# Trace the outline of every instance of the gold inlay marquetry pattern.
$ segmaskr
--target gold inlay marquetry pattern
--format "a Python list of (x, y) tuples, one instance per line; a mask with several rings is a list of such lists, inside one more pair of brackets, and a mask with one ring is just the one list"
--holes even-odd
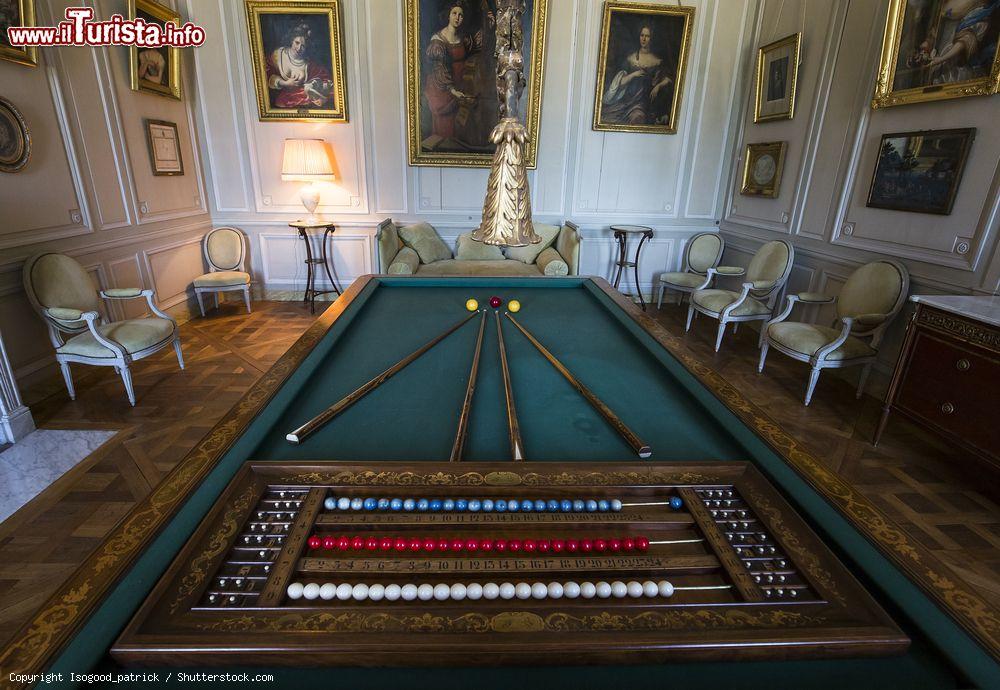
[(339, 472), (312, 472), (293, 475), (283, 478), (284, 483), (310, 485), (365, 486), (471, 486), (477, 487), (519, 485), (536, 487), (545, 486), (590, 486), (704, 484), (728, 483), (723, 478), (691, 472), (665, 473), (641, 472), (619, 472), (601, 473), (597, 472), (544, 474), (533, 472), (493, 472), (485, 474), (474, 472), (455, 473), (439, 472), (420, 474), (413, 472), (344, 470)]

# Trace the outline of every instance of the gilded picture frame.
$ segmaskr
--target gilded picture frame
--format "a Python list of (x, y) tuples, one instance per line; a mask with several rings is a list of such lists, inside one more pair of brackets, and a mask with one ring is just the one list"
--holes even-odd
[(599, 131), (617, 131), (676, 134), (690, 49), (695, 12), (695, 7), (612, 1), (608, 0), (604, 4), (595, 92), (593, 129)]
[(17, 26), (32, 27), (36, 26), (35, 0), (6, 0), (0, 3), (0, 59), (28, 66), (38, 66), (38, 48), (34, 46), (19, 47), (8, 44), (7, 30), (8, 26)]
[(184, 169), (180, 146), (177, 123), (153, 119), (145, 119), (144, 122), (152, 172), (153, 176), (177, 176), (184, 175)]
[(308, 121), (349, 122), (348, 92), (346, 86), (342, 13), (340, 0), (327, 0), (320, 2), (277, 0), (244, 0), (260, 121)]
[(774, 142), (751, 143), (746, 145), (740, 194), (747, 196), (757, 196), (771, 198), (775, 198), (779, 195), (781, 179), (786, 149), (786, 141)]
[[(485, 3), (433, 0), (404, 0), (404, 15), (406, 68), (407, 136), (409, 166), (490, 167), (495, 146), (489, 136), (497, 122), (499, 98), (496, 87), (495, 28)], [(536, 168), (543, 85), (549, 0), (526, 0), (522, 23), (525, 88), (520, 100), (520, 118), (527, 128), (529, 138), (525, 160), (526, 168)], [(466, 98), (449, 97), (449, 69), (455, 75), (459, 61), (463, 63), (461, 83), (453, 83)], [(453, 15), (456, 8), (463, 10), (460, 21)]]
[(23, 169), (27, 164), (30, 158), (32, 149), (30, 132), (25, 118), (14, 104), (0, 96), (0, 172), (7, 173), (16, 173)]
[[(134, 45), (129, 47), (129, 64), (130, 88), (134, 91), (146, 92), (178, 100), (182, 99), (181, 72), (181, 49), (174, 47), (146, 48), (141, 49)], [(148, 22), (161, 24), (168, 23), (180, 26), (180, 15), (175, 11), (152, 0), (128, 0), (127, 12), (128, 18), (133, 20), (140, 17)]]
[(756, 71), (756, 88), (754, 112), (754, 123), (758, 123), (793, 118), (797, 91), (797, 81), (800, 58), (801, 32), (798, 32), (758, 48)]
[(974, 7), (960, 17), (949, 16), (944, 0), (932, 0), (919, 8), (910, 0), (890, 0), (883, 40), (877, 81), (871, 105), (873, 109), (997, 93), (1000, 88), (1000, 43), (984, 40), (998, 19), (987, 12), (990, 8)]

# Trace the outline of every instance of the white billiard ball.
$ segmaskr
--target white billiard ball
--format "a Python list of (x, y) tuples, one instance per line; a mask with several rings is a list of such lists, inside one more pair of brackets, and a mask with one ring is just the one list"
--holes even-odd
[(449, 585), (443, 583), (433, 586), (433, 597), (435, 600), (442, 601), (449, 599), (451, 589)]
[(434, 596), (434, 587), (429, 584), (425, 583), (417, 586), (417, 598), (422, 601), (430, 601)]
[(646, 597), (656, 597), (659, 593), (659, 589), (656, 583), (652, 581), (646, 581), (642, 584), (643, 592)]
[(540, 582), (536, 582), (531, 585), (531, 594), (532, 598), (537, 599), (545, 599), (548, 595), (548, 588), (545, 583)]
[(418, 587), (413, 584), (406, 584), (401, 587), (401, 598), (405, 601), (412, 601), (416, 599), (418, 595)]
[(628, 595), (628, 590), (627, 586), (624, 582), (618, 581), (614, 581), (611, 585), (611, 593), (613, 597), (618, 598), (624, 598)]
[(450, 598), (457, 601), (464, 600), (468, 594), (468, 588), (463, 583), (456, 583), (450, 586)]
[(580, 595), (585, 599), (593, 599), (596, 595), (596, 587), (594, 583), (588, 582), (584, 582), (580, 584)]
[(547, 585), (547, 595), (549, 598), (556, 599), (562, 598), (564, 594), (564, 588), (562, 584), (557, 582), (552, 582)]
[(602, 581), (595, 584), (596, 595), (600, 598), (605, 599), (610, 597), (612, 593), (612, 588), (610, 584), (606, 582)]
[(471, 583), (466, 588), (466, 597), (470, 600), (478, 600), (482, 598), (484, 594), (484, 587), (477, 583)]
[(563, 584), (563, 596), (569, 599), (574, 599), (580, 596), (581, 592), (581, 588), (579, 584), (573, 581), (568, 581)]
[(343, 583), (338, 585), (336, 591), (336, 598), (341, 601), (346, 601), (350, 599), (352, 595), (353, 589), (351, 585), (347, 583)]
[(512, 583), (506, 582), (499, 585), (499, 595), (501, 599), (508, 600), (513, 599), (516, 594), (516, 588)]
[(363, 583), (354, 584), (352, 591), (352, 598), (356, 601), (362, 601), (368, 598), (369, 586)]
[(374, 584), (369, 587), (368, 592), (368, 599), (372, 601), (380, 601), (384, 598), (385, 594), (385, 587), (380, 584)]
[(629, 597), (633, 598), (637, 598), (642, 597), (644, 593), (644, 589), (643, 584), (636, 581), (629, 581), (627, 584), (627, 593)]
[(532, 596), (532, 587), (528, 583), (520, 582), (515, 587), (515, 595), (518, 599), (525, 600)]
[(299, 582), (294, 582), (288, 586), (287, 590), (287, 594), (290, 599), (296, 600), (300, 599), (303, 595), (304, 585)]
[(674, 592), (674, 586), (670, 582), (665, 580), (662, 580), (657, 583), (660, 597), (670, 597)]
[(335, 598), (336, 590), (336, 585), (329, 583), (324, 583), (320, 588), (319, 594), (320, 598), (327, 601), (331, 600)]
[(484, 585), (482, 591), (483, 598), (487, 600), (496, 600), (500, 595), (500, 587), (496, 584), (491, 582)]
[(304, 586), (303, 593), (303, 597), (308, 600), (314, 600), (319, 597), (320, 590), (320, 586), (315, 583), (309, 583)]
[(397, 601), (401, 596), (401, 587), (396, 584), (389, 584), (391, 585), (385, 586), (384, 597), (387, 601)]

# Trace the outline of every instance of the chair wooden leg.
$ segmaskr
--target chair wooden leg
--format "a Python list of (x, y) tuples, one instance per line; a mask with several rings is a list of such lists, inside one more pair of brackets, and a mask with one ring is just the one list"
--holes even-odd
[(124, 366), (122, 367), (116, 367), (122, 378), (130, 404), (134, 407), (136, 403), (136, 401), (131, 373), (128, 366)]
[(856, 398), (859, 399), (862, 397), (866, 383), (872, 367), (873, 363), (865, 364), (860, 372), (858, 387), (856, 393)]
[(689, 306), (687, 319), (685, 331), (690, 331), (691, 324), (694, 317), (695, 311), (693, 304)]
[(757, 369), (758, 373), (762, 373), (765, 365), (765, 361), (768, 353), (769, 347), (769, 343), (765, 340), (761, 346), (761, 352), (759, 360)]
[(821, 370), (819, 367), (813, 367), (810, 372), (804, 401), (805, 407), (810, 404)]
[(717, 335), (715, 345), (715, 352), (718, 352), (721, 346), (727, 323), (720, 321), (717, 332)]
[(75, 393), (75, 389), (70, 368), (68, 362), (58, 362), (71, 400), (75, 400), (76, 396)]
[(249, 286), (243, 288), (243, 295), (248, 315), (251, 313), (251, 303), (250, 299)]
[(195, 292), (201, 315), (201, 317), (205, 318), (205, 313), (202, 295), (201, 292), (196, 290)]
[(659, 287), (657, 303), (657, 310), (661, 309), (662, 303), (663, 298), (665, 290), (665, 286), (661, 283)]
[(179, 338), (176, 338), (173, 343), (180, 369), (184, 370), (185, 366), (183, 358), (181, 342)]

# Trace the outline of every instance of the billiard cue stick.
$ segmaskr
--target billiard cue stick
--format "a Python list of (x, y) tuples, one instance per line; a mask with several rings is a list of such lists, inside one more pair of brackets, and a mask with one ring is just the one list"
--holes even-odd
[(480, 357), (484, 334), (486, 317), (486, 311), (482, 310), (482, 315), (472, 363), (464, 399), (460, 413), (458, 427), (449, 460), (455, 462), (461, 461), (467, 434), (468, 424), (478, 373)]
[(475, 316), (475, 311), (415, 351), (373, 378), (287, 435), (285, 439), (294, 444), (298, 444), (311, 434), (421, 356), (445, 338), (457, 330)]
[(605, 403), (574, 377), (572, 373), (528, 331), (516, 321), (510, 313), (504, 313), (507, 317), (536, 348), (563, 376), (604, 418), (618, 432), (637, 454), (641, 458), (648, 458), (651, 454), (651, 448), (642, 441)]
[(512, 461), (524, 461), (524, 451), (515, 406), (501, 323), (498, 311), (494, 311), (496, 326), (506, 404), (508, 429)]

